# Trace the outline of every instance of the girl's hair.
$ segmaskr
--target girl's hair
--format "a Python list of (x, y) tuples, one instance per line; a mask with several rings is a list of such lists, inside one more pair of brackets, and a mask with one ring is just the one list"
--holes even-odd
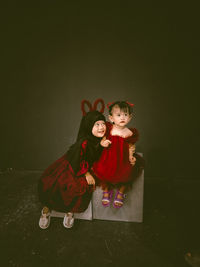
[(112, 115), (112, 111), (114, 107), (119, 107), (120, 109), (121, 110), (128, 113), (130, 116), (133, 112), (133, 108), (130, 104), (125, 101), (117, 101), (113, 103), (109, 106), (109, 114)]

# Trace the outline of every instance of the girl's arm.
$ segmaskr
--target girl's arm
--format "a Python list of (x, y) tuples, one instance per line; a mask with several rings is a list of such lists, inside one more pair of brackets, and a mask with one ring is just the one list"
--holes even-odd
[(135, 152), (135, 144), (130, 144), (129, 142), (129, 160), (131, 165), (135, 165), (136, 158), (133, 156)]

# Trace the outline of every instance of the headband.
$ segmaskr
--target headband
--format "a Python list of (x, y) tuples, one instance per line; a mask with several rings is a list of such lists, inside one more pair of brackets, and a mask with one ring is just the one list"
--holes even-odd
[(97, 107), (100, 102), (101, 104), (101, 110), (100, 108), (99, 112), (103, 113), (105, 108), (105, 105), (103, 99), (100, 98), (96, 99), (92, 107), (92, 104), (87, 100), (82, 100), (81, 105), (81, 109), (84, 117), (88, 111), (85, 110), (85, 105), (87, 105), (87, 106), (89, 110), (89, 111), (93, 111), (97, 110)]

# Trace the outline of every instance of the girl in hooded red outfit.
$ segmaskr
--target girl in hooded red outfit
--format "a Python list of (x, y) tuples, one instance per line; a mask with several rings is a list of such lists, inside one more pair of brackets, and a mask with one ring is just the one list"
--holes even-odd
[[(82, 212), (86, 210), (92, 197), (92, 193), (94, 189), (95, 181), (90, 172), (93, 163), (99, 158), (102, 151), (102, 147), (108, 146), (108, 142), (102, 139), (106, 131), (105, 117), (102, 113), (104, 109), (104, 105), (103, 100), (99, 99), (95, 103), (93, 109), (90, 103), (86, 100), (82, 101), (82, 109), (84, 115), (81, 122), (76, 142), (70, 147), (66, 154), (52, 164), (45, 170), (40, 179), (38, 185), (39, 199), (44, 206), (42, 210), (39, 222), (40, 228), (45, 229), (50, 225), (50, 211), (52, 210), (60, 211), (65, 213), (63, 224), (66, 228), (72, 228), (74, 221), (73, 213)], [(89, 104), (89, 110), (94, 110), (87, 113), (84, 110), (84, 103)], [(95, 110), (99, 102), (102, 103), (102, 107), (101, 112)]]
[(106, 207), (110, 205), (110, 202), (112, 198), (113, 191), (113, 187), (117, 187), (117, 192), (114, 199), (113, 203), (114, 207), (118, 208), (122, 207), (124, 198), (125, 197), (124, 193), (132, 183), (135, 178), (139, 175), (142, 169), (142, 159), (139, 155), (135, 154), (135, 144), (138, 139), (138, 133), (137, 129), (133, 128), (127, 128), (126, 126), (130, 121), (132, 117), (133, 109), (133, 104), (123, 101), (117, 101), (108, 106), (109, 108), (109, 119), (111, 123), (107, 122), (107, 132), (106, 137), (110, 142), (109, 147), (105, 148), (102, 153), (100, 159), (94, 163), (93, 168), (94, 175), (99, 179), (103, 189), (102, 205)]

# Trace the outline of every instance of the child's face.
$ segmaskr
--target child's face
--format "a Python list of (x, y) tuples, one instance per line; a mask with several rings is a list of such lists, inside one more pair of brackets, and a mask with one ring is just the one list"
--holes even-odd
[(97, 137), (103, 137), (105, 135), (106, 129), (106, 125), (104, 121), (102, 120), (97, 121), (95, 122), (93, 127), (92, 130), (92, 134)]
[(122, 110), (120, 110), (120, 108), (116, 106), (117, 107), (113, 107), (112, 111), (112, 115), (109, 115), (109, 119), (113, 124), (113, 121), (115, 125), (123, 128), (124, 127), (128, 124), (132, 117), (133, 116), (129, 114), (127, 110), (127, 112)]

